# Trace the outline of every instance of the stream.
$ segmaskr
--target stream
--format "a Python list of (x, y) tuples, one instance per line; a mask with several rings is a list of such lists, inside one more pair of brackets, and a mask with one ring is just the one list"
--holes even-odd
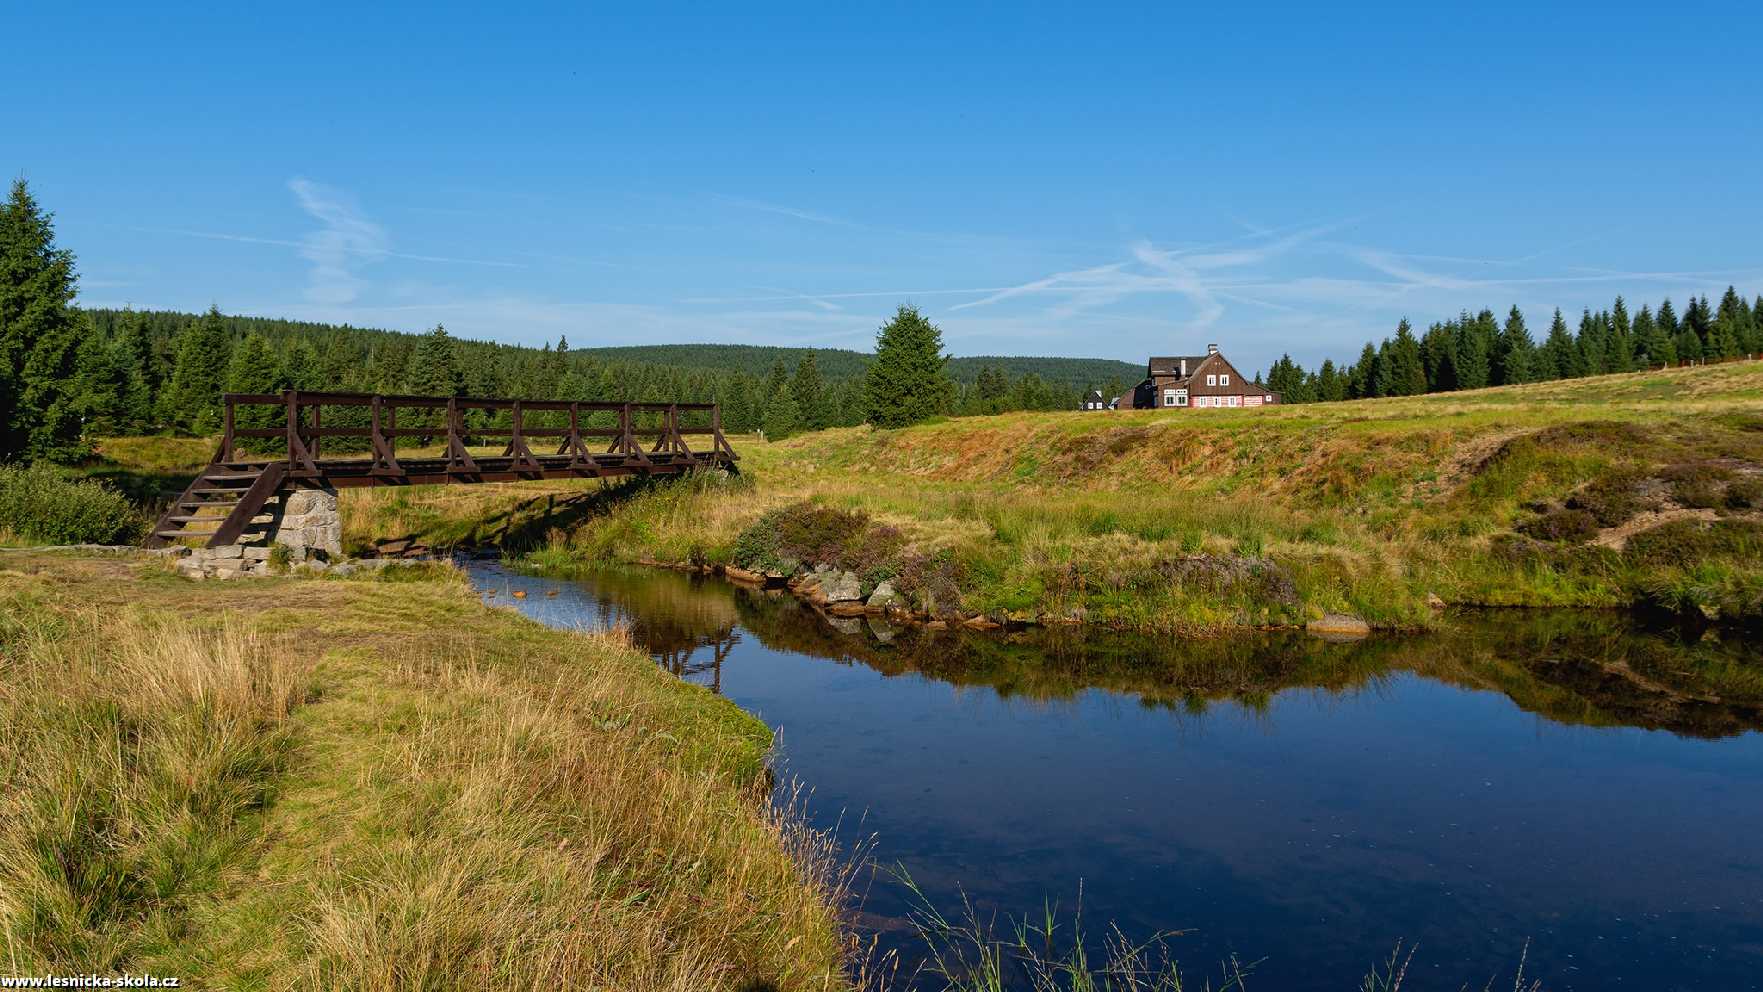
[[(933, 905), (954, 918), (967, 898), (986, 919), (1037, 917), (1051, 901), (1097, 936), (1111, 923), (1135, 940), (1165, 932), (1192, 986), (1217, 978), (1227, 957), (1253, 963), (1251, 989), (1348, 990), (1400, 940), (1417, 947), (1406, 989), (1510, 988), (1518, 963), (1548, 989), (1757, 989), (1763, 985), (1763, 658), (1741, 638), (1642, 629), (1616, 614), (1506, 612), (1455, 616), (1449, 633), (1334, 643), (1291, 632), (1194, 641), (1065, 628), (985, 635), (825, 617), (785, 595), (667, 571), (612, 570), (566, 579), (532, 577), (486, 561), (466, 565), (479, 594), (558, 628), (628, 624), (637, 643), (671, 672), (721, 693), (777, 730), (780, 788), (803, 783), (808, 820), (882, 865), (906, 871)], [(864, 877), (860, 924), (910, 963), (922, 949), (904, 920), (914, 899), (888, 872)]]

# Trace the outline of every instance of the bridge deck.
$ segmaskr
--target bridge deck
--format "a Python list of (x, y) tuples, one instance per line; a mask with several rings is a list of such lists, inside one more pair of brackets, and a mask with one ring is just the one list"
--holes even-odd
[[(278, 395), (229, 394), (224, 397), (225, 431), (214, 459), (158, 521), (148, 539), (149, 547), (182, 538), (206, 538), (209, 547), (234, 543), (273, 497), (300, 486), (351, 487), (483, 483), (543, 479), (682, 474), (693, 469), (733, 469), (738, 458), (722, 433), (719, 408), (713, 404), (600, 403), (288, 391)], [(399, 439), (414, 439), (428, 450), (440, 443), (440, 453), (399, 451)], [(326, 438), (357, 449), (343, 456), (322, 454)], [(273, 441), (268, 456), (241, 450)], [(614, 422), (614, 426), (584, 426), (584, 416)], [(244, 423), (281, 422), (275, 426), (240, 426)], [(211, 532), (192, 529), (206, 524), (217, 528)], [(331, 411), (332, 425), (324, 425), (325, 410)], [(534, 412), (542, 415), (539, 424), (528, 421)]]

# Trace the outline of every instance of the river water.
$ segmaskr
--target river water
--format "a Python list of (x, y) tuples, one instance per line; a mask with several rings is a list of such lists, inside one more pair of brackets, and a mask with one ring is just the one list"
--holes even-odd
[[(1609, 614), (1461, 616), (1450, 634), (1331, 643), (1297, 634), (1187, 641), (1058, 630), (999, 635), (925, 631), (823, 617), (786, 596), (675, 573), (619, 570), (559, 581), (474, 562), (470, 574), (485, 598), (562, 628), (623, 623), (662, 666), (726, 696), (779, 731), (779, 777), (804, 783), (811, 822), (910, 875), (933, 905), (952, 914), (966, 895), (985, 917), (1038, 917), (1047, 901), (1081, 911), (1092, 933), (1111, 921), (1136, 940), (1164, 931), (1196, 988), (1231, 955), (1254, 964), (1251, 989), (1349, 989), (1400, 940), (1418, 946), (1406, 989), (1509, 988), (1518, 962), (1550, 989), (1759, 989), (1763, 978), (1763, 658), (1744, 639), (1642, 631)], [(914, 899), (889, 873), (868, 884), (861, 921), (909, 959), (917, 946), (903, 920)]]

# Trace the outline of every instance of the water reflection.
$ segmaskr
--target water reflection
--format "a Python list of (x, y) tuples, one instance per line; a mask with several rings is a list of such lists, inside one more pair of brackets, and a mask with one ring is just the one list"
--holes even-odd
[[(745, 635), (770, 648), (866, 667), (888, 676), (916, 673), (957, 686), (987, 687), (1005, 699), (1068, 700), (1091, 688), (1127, 695), (1146, 705), (1197, 714), (1222, 701), (1259, 711), (1280, 691), (1303, 688), (1339, 693), (1373, 690), (1394, 672), (1409, 672), (1461, 688), (1499, 692), (1523, 709), (1562, 724), (1659, 730), (1695, 737), (1717, 739), (1763, 728), (1763, 671), (1757, 647), (1739, 636), (1643, 628), (1618, 615), (1592, 612), (1488, 612), (1457, 615), (1449, 633), (1333, 642), (1296, 632), (1260, 632), (1206, 640), (1166, 639), (1070, 626), (1004, 633), (940, 630), (891, 623), (880, 617), (836, 618), (808, 608), (781, 591), (748, 589), (684, 573), (618, 570), (594, 573), (574, 581), (592, 604), (593, 622), (628, 624), (636, 641), (673, 673), (720, 689), (722, 665)], [(580, 617), (580, 603), (574, 598), (562, 602), (562, 611)], [(547, 582), (499, 573), (499, 581)]]
[[(565, 583), (486, 568), (475, 575), (486, 592), (529, 591), (519, 608), (553, 625), (621, 623), (669, 669), (722, 692), (778, 729), (784, 767), (814, 789), (809, 816), (852, 842), (874, 833), (881, 862), (903, 864), (945, 910), (967, 895), (985, 912), (1033, 913), (1049, 898), (1071, 902), (1081, 881), (1086, 914), (1137, 934), (1190, 929), (1176, 949), (1199, 971), (1233, 953), (1264, 961), (1252, 985), (1284, 989), (1341, 989), (1402, 937), (1424, 948), (1408, 987), (1455, 989), (1510, 969), (1528, 938), (1531, 966), (1553, 988), (1754, 989), (1763, 970), (1763, 864), (1756, 847), (1763, 816), (1763, 667), (1743, 640), (1637, 629), (1610, 615), (1500, 613), (1463, 617), (1449, 634), (1336, 643), (1285, 633), (1191, 642), (1062, 629), (990, 635), (824, 618), (788, 597), (673, 573), (603, 572)], [(907, 905), (898, 887), (879, 883), (868, 891), (866, 916), (888, 943)]]

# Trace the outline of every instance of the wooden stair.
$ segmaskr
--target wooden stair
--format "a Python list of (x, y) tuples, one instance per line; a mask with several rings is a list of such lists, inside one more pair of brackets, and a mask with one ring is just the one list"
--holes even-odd
[[(213, 462), (206, 468), (156, 522), (146, 541), (148, 547), (160, 547), (177, 540), (201, 539), (209, 549), (236, 543), (247, 527), (272, 497), (277, 495), (287, 474), (286, 463)], [(214, 530), (195, 530), (192, 526), (214, 525)]]

